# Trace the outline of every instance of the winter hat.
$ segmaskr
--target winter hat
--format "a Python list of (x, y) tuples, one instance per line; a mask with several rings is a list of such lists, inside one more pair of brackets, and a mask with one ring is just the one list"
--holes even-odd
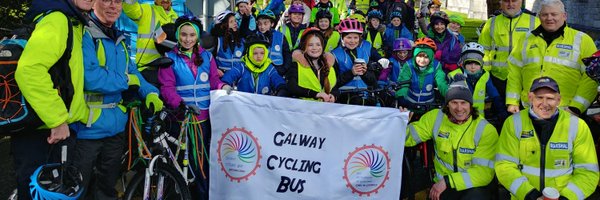
[(476, 62), (481, 66), (483, 66), (483, 55), (479, 54), (481, 53), (473, 52), (467, 52), (462, 54), (460, 60), (463, 66), (464, 66), (469, 62), (471, 61)]
[(458, 99), (464, 100), (468, 102), (472, 105), (473, 105), (473, 96), (465, 81), (463, 76), (455, 76), (454, 81), (449, 86), (445, 99), (445, 105), (447, 105), (451, 100)]
[(432, 63), (434, 58), (434, 53), (433, 49), (426, 47), (415, 47), (414, 51), (413, 52), (413, 58), (416, 58), (418, 54), (422, 52), (426, 53), (429, 59), (430, 59)]

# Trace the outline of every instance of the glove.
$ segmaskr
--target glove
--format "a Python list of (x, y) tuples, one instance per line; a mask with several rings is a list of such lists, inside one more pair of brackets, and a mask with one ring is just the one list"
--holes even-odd
[(228, 85), (224, 85), (221, 89), (225, 90), (229, 96), (229, 93), (230, 95), (233, 89), (232, 87)]
[(147, 95), (145, 99), (145, 104), (147, 108), (152, 109), (154, 114), (163, 109), (163, 104), (162, 100), (159, 99), (158, 94), (154, 93), (151, 93)]
[(128, 86), (140, 86), (140, 82), (138, 77), (136, 76), (138, 75), (132, 74), (127, 74), (128, 78)]
[(387, 69), (389, 66), (390, 61), (386, 58), (382, 58), (378, 60), (378, 62), (382, 67), (383, 69)]

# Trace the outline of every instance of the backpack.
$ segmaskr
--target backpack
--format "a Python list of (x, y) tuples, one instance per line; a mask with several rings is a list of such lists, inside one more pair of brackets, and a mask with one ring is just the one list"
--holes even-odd
[[(14, 76), (18, 62), (26, 44), (34, 29), (36, 23), (40, 21), (43, 17), (55, 11), (48, 11), (41, 16), (32, 23), (24, 26), (13, 31), (13, 37), (0, 40), (0, 135), (12, 135), (18, 132), (32, 131), (45, 124), (35, 112), (22, 94), (17, 84)], [(68, 18), (68, 31), (67, 46), (63, 54), (60, 58), (48, 71), (50, 75), (55, 89), (57, 89), (67, 108), (69, 108), (71, 103), (74, 92), (70, 74), (69, 61), (71, 57), (73, 38), (72, 23)]]

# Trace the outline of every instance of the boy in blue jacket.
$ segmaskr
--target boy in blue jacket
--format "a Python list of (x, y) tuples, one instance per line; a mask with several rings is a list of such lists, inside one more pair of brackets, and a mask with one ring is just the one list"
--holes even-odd
[(245, 54), (242, 58), (242, 64), (236, 64), (231, 70), (227, 71), (221, 79), (223, 82), (231, 86), (237, 86), (238, 91), (253, 93), (258, 94), (284, 96), (286, 90), (285, 81), (273, 66), (270, 58), (268, 57), (269, 53), (268, 46), (270, 46), (264, 35), (255, 34), (247, 38), (246, 49)]
[[(408, 30), (402, 21), (402, 15), (399, 11), (395, 11), (391, 13), (390, 22), (387, 26), (384, 35), (385, 39), (384, 40), (384, 44), (386, 44), (388, 51), (392, 49), (393, 49), (392, 45), (394, 41), (398, 38), (406, 38), (410, 40), (413, 40), (413, 35), (410, 30)], [(393, 52), (385, 52), (389, 55)]]

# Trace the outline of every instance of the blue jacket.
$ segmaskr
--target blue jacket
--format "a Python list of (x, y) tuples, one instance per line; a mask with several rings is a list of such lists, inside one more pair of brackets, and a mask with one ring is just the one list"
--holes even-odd
[[(410, 30), (408, 30), (402, 23), (400, 26), (394, 27), (393, 25), (389, 24), (386, 28), (384, 35), (384, 42), (388, 47), (388, 49), (393, 49), (392, 45), (396, 38), (405, 38), (410, 40), (414, 40), (413, 35)], [(388, 53), (392, 53), (390, 52), (385, 52)]]
[(197, 67), (197, 74), (194, 76), (184, 58), (175, 51), (170, 51), (166, 55), (174, 61), (172, 69), (175, 76), (177, 93), (182, 99), (186, 105), (195, 105), (202, 110), (208, 110), (210, 103), (210, 65), (211, 65), (209, 61), (212, 59), (212, 55), (207, 51), (202, 52), (201, 55), (204, 61), (201, 65)]
[(434, 67), (433, 71), (434, 73), (430, 73), (424, 76), (422, 87), (421, 86), (419, 74), (415, 69), (413, 65), (414, 62), (407, 62), (408, 65), (406, 66), (408, 70), (411, 70), (412, 77), (410, 78), (411, 82), (408, 93), (405, 98), (409, 103), (414, 104), (423, 104), (432, 103), (435, 97), (435, 93), (434, 89), (436, 84), (435, 82), (435, 72), (440, 65), (435, 62), (438, 62), (434, 60)]
[[(352, 70), (354, 63), (355, 58), (348, 54), (343, 46), (341, 44), (331, 52), (335, 57), (339, 67), (340, 74), (344, 73), (348, 71)], [(360, 46), (356, 47), (357, 58), (361, 58), (367, 63), (369, 63), (369, 60), (372, 54), (372, 47), (370, 43), (364, 40), (363, 40)], [(367, 88), (368, 86), (362, 79), (360, 76), (355, 76), (353, 80), (349, 82), (340, 88), (340, 90), (354, 89), (359, 88)], [(379, 55), (378, 54), (375, 50), (375, 54)]]
[[(87, 124), (81, 123), (75, 123), (70, 127), (77, 131), (78, 139), (99, 139), (113, 136), (124, 131), (126, 126), (127, 118), (125, 107), (119, 105), (122, 99), (121, 93), (128, 89), (128, 78), (127, 74), (137, 76), (140, 81), (140, 87), (137, 93), (142, 97), (146, 97), (149, 93), (154, 93), (158, 94), (158, 89), (146, 82), (137, 69), (135, 63), (131, 61), (124, 40), (126, 37), (115, 29), (101, 27), (98, 23), (92, 21), (96, 19), (92, 15), (92, 20), (86, 28), (86, 32), (83, 37), (84, 75), (84, 86), (86, 103), (90, 109), (90, 113), (88, 117)], [(112, 38), (108, 36), (105, 31), (112, 32)]]
[(216, 55), (216, 63), (218, 68), (224, 72), (228, 71), (229, 70), (233, 67), (235, 63), (241, 63), (241, 57), (243, 56), (244, 50), (244, 41), (241, 42), (242, 45), (235, 46), (233, 51), (232, 52), (231, 47), (226, 48), (225, 50), (223, 43), (223, 37), (218, 37), (218, 41)]
[(276, 95), (277, 91), (285, 87), (285, 81), (278, 73), (273, 66), (274, 65), (269, 65), (266, 70), (257, 75), (257, 78), (255, 79), (252, 72), (245, 66), (242, 62), (241, 64), (237, 64), (230, 70), (225, 73), (221, 79), (225, 83), (232, 86), (234, 85), (237, 86), (237, 90), (239, 91), (258, 94), (272, 95)]
[(405, 61), (399, 61), (395, 58), (394, 57), (390, 57), (389, 60), (392, 68), (391, 72), (388, 76), (388, 80), (392, 82), (397, 82), (399, 75), (403, 65), (407, 62), (411, 60), (409, 59), (408, 59)]

